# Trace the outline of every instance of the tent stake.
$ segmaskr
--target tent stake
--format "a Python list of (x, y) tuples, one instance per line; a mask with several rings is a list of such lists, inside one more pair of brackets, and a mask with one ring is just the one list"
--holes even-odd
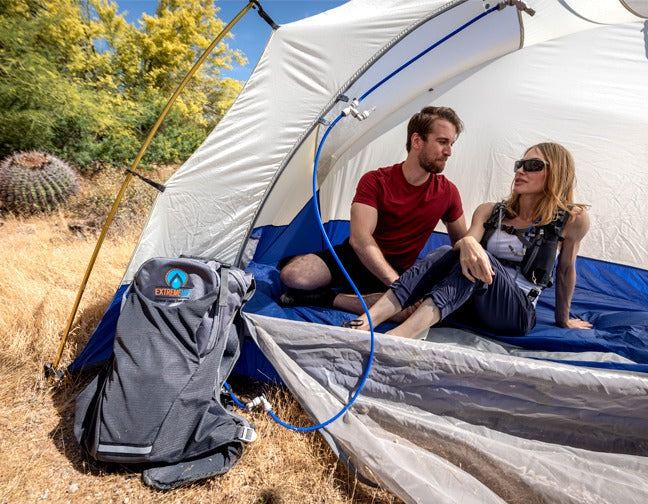
[(58, 348), (57, 354), (53, 363), (44, 365), (45, 376), (51, 381), (58, 381), (63, 377), (63, 373), (58, 370), (62, 354), (90, 275), (93, 268), (109, 227), (112, 222), (130, 181), (149, 145), (172, 106), (189, 81), (197, 71), (211, 52), (238, 21), (254, 6), (260, 7), (258, 1), (250, 0), (248, 4), (228, 23), (201, 56), (184, 78), (171, 97), (154, 125), (151, 129), (124, 180), (103, 227), (85, 272)]

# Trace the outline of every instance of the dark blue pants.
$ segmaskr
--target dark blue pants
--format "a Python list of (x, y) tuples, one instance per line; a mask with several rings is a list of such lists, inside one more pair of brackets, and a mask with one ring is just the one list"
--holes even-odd
[(422, 299), (429, 297), (440, 310), (442, 321), (454, 313), (453, 320), (468, 326), (502, 335), (524, 335), (534, 327), (536, 322), (534, 306), (497, 259), (487, 252), (495, 275), (490, 286), (481, 282), (472, 283), (463, 275), (459, 261), (459, 253), (446, 245), (435, 250), (416, 263), (390, 286), (403, 308), (407, 307)]

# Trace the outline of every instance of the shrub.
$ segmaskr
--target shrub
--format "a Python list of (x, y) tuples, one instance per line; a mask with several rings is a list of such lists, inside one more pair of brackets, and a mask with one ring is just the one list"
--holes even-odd
[(17, 214), (32, 214), (52, 211), (64, 203), (72, 195), (77, 193), (79, 188), (78, 177), (69, 165), (56, 156), (46, 153), (34, 151), (16, 153), (6, 158), (0, 162), (0, 207)]
[[(106, 166), (102, 171), (86, 179), (83, 190), (68, 203), (66, 210), (66, 216), (75, 221), (72, 225), (89, 232), (99, 231), (104, 225), (125, 178), (125, 171), (111, 166)], [(112, 224), (112, 228), (120, 232), (133, 227), (140, 227), (145, 223), (156, 197), (160, 195), (158, 191), (137, 178), (133, 178), (124, 194)], [(178, 167), (176, 164), (163, 166), (137, 169), (139, 173), (159, 183), (164, 183)]]

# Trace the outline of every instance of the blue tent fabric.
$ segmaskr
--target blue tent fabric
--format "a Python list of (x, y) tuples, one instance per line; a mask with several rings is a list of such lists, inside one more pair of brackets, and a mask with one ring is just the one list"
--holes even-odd
[(68, 366), (68, 370), (74, 372), (79, 371), (86, 367), (90, 367), (108, 360), (112, 354), (113, 348), (113, 342), (122, 299), (129, 285), (121, 285), (116, 292), (112, 300), (100, 322), (94, 331), (89, 341), (73, 362)]
[[(259, 237), (254, 259), (258, 262), (268, 264), (277, 262), (283, 258), (288, 256), (313, 252), (327, 248), (319, 227), (314, 223), (318, 222), (312, 197), (288, 226), (266, 226), (255, 230), (253, 235)], [(333, 245), (341, 244), (349, 234), (349, 221), (331, 221), (323, 225), (329, 240)]]

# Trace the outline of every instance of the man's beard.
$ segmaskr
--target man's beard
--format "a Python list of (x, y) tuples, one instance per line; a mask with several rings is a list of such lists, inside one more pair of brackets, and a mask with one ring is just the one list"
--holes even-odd
[(448, 158), (442, 158), (432, 159), (428, 158), (421, 152), (418, 157), (418, 162), (422, 169), (429, 173), (434, 174), (438, 174), (443, 172), (447, 159)]

